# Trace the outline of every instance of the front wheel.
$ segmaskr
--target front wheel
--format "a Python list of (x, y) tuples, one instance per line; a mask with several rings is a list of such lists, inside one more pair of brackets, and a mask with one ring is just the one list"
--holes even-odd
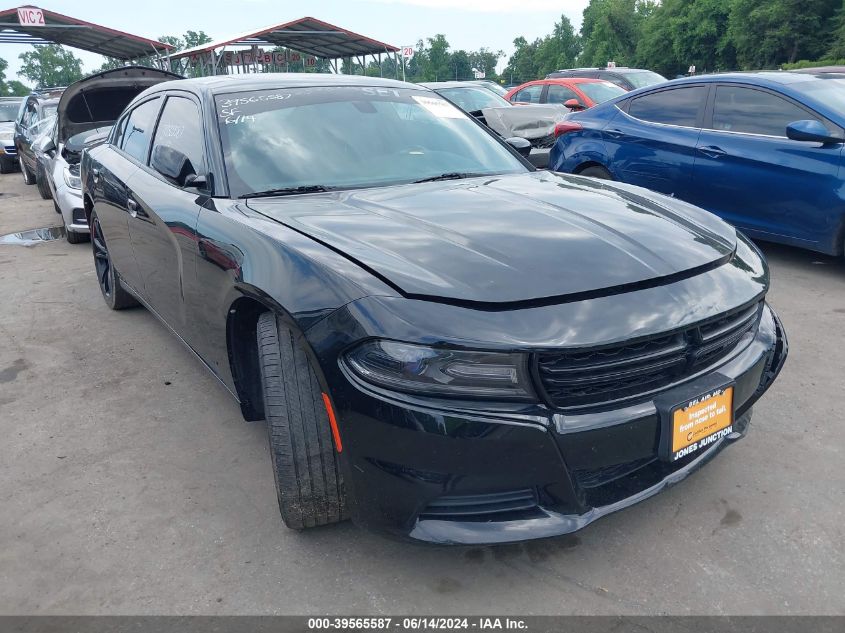
[(333, 437), (340, 438), (333, 433), (327, 410), (328, 396), (323, 393), (316, 375), (303, 347), (297, 341), (294, 332), (283, 324), (274, 312), (266, 312), (259, 317), (257, 328), (257, 344), (265, 413), (269, 434), (270, 450), (280, 512), (287, 527), (297, 530), (339, 522), (347, 518), (345, 490)]
[(21, 156), (19, 156), (19, 164), (25, 184), (28, 185), (34, 185), (36, 182), (35, 176), (30, 172), (25, 162)]
[(36, 178), (36, 182), (39, 193), (42, 199), (48, 200), (52, 198), (52, 193), (49, 186), (46, 175), (43, 168), (39, 166)]
[(586, 168), (578, 172), (578, 175), (590, 177), (607, 180), (613, 180), (612, 176), (608, 170), (601, 166), (594, 165)]
[(123, 287), (110, 257), (104, 236), (96, 213), (91, 214), (90, 234), (95, 264), (95, 270), (102, 295), (107, 305), (114, 310), (124, 309), (138, 304), (137, 300)]

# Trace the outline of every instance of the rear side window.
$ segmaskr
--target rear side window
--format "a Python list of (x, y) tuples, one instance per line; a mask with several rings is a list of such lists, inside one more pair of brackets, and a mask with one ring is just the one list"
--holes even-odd
[(688, 127), (697, 127), (698, 115), (707, 94), (707, 88), (703, 86), (694, 86), (661, 91), (645, 95), (631, 100), (628, 110), (630, 116), (649, 122)]
[(718, 86), (716, 93), (713, 114), (713, 129), (726, 131), (785, 137), (787, 125), (797, 120), (818, 119), (802, 108), (780, 97), (763, 91), (737, 86)]
[(539, 84), (534, 84), (536, 85), (529, 86), (517, 92), (511, 100), (516, 102), (535, 103), (540, 103), (540, 101), (543, 85)]
[(205, 170), (204, 147), (200, 112), (197, 106), (192, 100), (182, 97), (168, 97), (157, 126), (150, 159), (150, 166), (166, 178), (171, 183), (178, 186), (184, 185), (186, 176), (203, 174)]
[(583, 105), (582, 101), (574, 91), (565, 86), (557, 84), (549, 84), (547, 95), (547, 103), (561, 104), (571, 99), (576, 99)]
[(120, 147), (124, 152), (142, 164), (146, 163), (149, 145), (161, 99), (157, 97), (138, 106), (128, 115), (120, 143)]

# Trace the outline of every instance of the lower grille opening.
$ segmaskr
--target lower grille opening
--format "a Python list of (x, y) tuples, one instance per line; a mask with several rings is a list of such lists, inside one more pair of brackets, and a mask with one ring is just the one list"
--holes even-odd
[(529, 512), (537, 509), (538, 501), (537, 492), (533, 487), (511, 491), (469, 495), (451, 495), (439, 497), (430, 503), (421, 514), (421, 518), (432, 518), (448, 520), (471, 520), (478, 519), (487, 521), (500, 520), (514, 514)]

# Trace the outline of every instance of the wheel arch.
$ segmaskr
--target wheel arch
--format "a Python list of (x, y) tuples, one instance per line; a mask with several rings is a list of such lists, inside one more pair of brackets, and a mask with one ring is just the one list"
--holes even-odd
[(239, 288), (239, 293), (229, 304), (226, 322), (226, 343), (231, 375), (244, 419), (248, 421), (259, 421), (264, 419), (264, 407), (257, 347), (257, 326), (260, 315), (268, 311), (274, 313), (295, 333), (311, 359), (316, 373), (324, 384), (325, 380), (318, 363), (314, 362), (315, 356), (298, 322), (287, 309), (272, 298), (254, 288)]

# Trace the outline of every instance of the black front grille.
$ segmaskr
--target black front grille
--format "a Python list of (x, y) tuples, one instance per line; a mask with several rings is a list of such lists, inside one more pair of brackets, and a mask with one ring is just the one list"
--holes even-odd
[(553, 134), (537, 138), (529, 139), (530, 143), (533, 148), (538, 148), (542, 149), (547, 148), (551, 148), (555, 144), (556, 138)]
[(511, 491), (471, 495), (462, 495), (442, 496), (431, 502), (421, 515), (430, 518), (456, 518), (465, 519), (475, 516), (487, 516), (531, 510), (537, 507), (538, 501), (536, 491), (530, 488)]
[(761, 311), (761, 303), (756, 303), (703, 322), (681, 331), (624, 344), (588, 349), (578, 349), (539, 353), (537, 361), (540, 381), (549, 399), (555, 406), (566, 408), (613, 402), (643, 395), (693, 375), (729, 355), (748, 334), (756, 329)]

